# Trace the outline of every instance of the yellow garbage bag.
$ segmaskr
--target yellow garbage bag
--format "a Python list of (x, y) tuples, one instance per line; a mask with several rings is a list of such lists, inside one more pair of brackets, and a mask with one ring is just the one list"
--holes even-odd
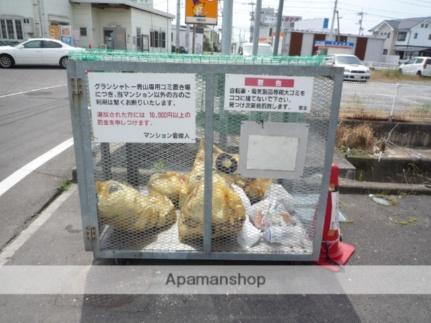
[(187, 176), (176, 172), (171, 171), (164, 173), (156, 173), (151, 176), (147, 185), (148, 189), (150, 193), (155, 192), (166, 196), (171, 199), (175, 206), (179, 206), (179, 197), (181, 190), (186, 184)]
[(169, 198), (156, 192), (152, 192), (147, 196), (142, 195), (141, 193), (132, 187), (113, 180), (101, 181), (96, 182), (96, 189), (98, 201), (97, 207), (99, 216), (103, 222), (110, 225), (116, 229), (123, 231), (136, 232), (154, 229), (158, 229), (173, 224), (176, 220), (175, 207)]

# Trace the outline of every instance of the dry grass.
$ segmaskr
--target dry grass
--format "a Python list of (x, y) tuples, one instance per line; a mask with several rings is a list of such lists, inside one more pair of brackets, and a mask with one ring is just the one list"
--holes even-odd
[(372, 152), (374, 146), (376, 141), (372, 128), (366, 124), (359, 125), (355, 127), (350, 127), (340, 123), (337, 128), (336, 137), (336, 144), (337, 148), (342, 149), (352, 149), (361, 150), (369, 152)]
[(370, 79), (373, 81), (380, 81), (389, 82), (406, 80), (413, 81), (427, 82), (431, 82), (431, 77), (422, 77), (415, 75), (405, 75), (401, 74), (399, 70), (372, 70)]

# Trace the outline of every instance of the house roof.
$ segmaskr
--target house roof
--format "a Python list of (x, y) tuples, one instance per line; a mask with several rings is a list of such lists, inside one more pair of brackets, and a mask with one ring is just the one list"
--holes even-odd
[(389, 26), (395, 30), (399, 30), (400, 31), (404, 30), (408, 30), (426, 20), (431, 19), (431, 15), (427, 17), (421, 17), (411, 18), (401, 19), (385, 20), (369, 30), (369, 31), (373, 31), (379, 27), (384, 23), (388, 24)]
[(167, 18), (173, 19), (175, 16), (166, 12), (161, 11), (147, 6), (141, 5), (135, 2), (128, 0), (70, 0), (71, 3), (77, 3), (75, 4), (84, 3), (90, 4), (111, 5), (122, 5), (151, 13), (157, 15)]

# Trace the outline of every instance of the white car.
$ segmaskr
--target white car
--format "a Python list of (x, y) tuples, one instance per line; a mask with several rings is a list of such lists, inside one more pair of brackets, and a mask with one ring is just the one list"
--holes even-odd
[[(266, 43), (258, 43), (258, 50), (257, 55), (260, 56), (272, 56), (273, 54), (273, 49), (271, 45)], [(243, 43), (241, 47), (242, 52), (241, 52), (243, 56), (252, 56), (253, 47), (253, 43)]]
[(422, 76), (431, 76), (431, 57), (417, 57), (412, 59), (401, 65), (399, 69), (402, 74), (408, 74)]
[(367, 82), (370, 77), (370, 70), (367, 66), (363, 65), (361, 61), (355, 55), (343, 54), (335, 54), (327, 57), (328, 62), (334, 66), (339, 67), (344, 67), (344, 80), (351, 80)]
[(52, 39), (38, 38), (34, 38), (14, 46), (0, 46), (0, 67), (5, 68), (9, 68), (15, 65), (59, 65), (65, 69), (70, 51), (83, 50), (84, 49), (71, 46), (60, 41)]

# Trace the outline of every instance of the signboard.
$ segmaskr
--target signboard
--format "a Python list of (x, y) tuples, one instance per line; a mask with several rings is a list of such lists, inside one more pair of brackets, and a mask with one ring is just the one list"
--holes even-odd
[(313, 88), (314, 81), (314, 77), (297, 77), (254, 75), (226, 74), (225, 83), (225, 109), (235, 111), (254, 111), (277, 112), (293, 112), (306, 113), (310, 112)]
[(185, 0), (185, 24), (196, 24), (217, 25), (218, 9), (218, 0)]
[(89, 72), (88, 77), (94, 142), (132, 142), (155, 143), (194, 143), (196, 139), (196, 120), (195, 116), (196, 106), (196, 79), (195, 74), (134, 73), (113, 73)]
[(315, 46), (317, 47), (321, 47), (340, 48), (344, 48), (353, 49), (354, 47), (354, 43), (352, 42), (333, 41), (331, 40), (323, 40), (321, 41), (315, 41)]

